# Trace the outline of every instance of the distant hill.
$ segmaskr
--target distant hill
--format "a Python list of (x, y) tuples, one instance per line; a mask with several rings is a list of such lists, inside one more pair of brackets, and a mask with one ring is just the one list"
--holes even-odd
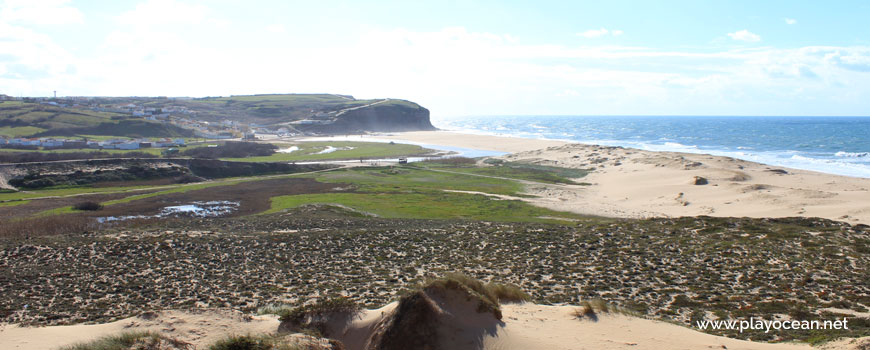
[(175, 137), (194, 136), (192, 131), (167, 124), (147, 121), (127, 114), (108, 112), (101, 112), (78, 108), (71, 108), (31, 102), (15, 101), (0, 102), (0, 136), (15, 137), (65, 136), (88, 135), (124, 136), (131, 137)]
[(369, 131), (390, 131), (435, 130), (429, 119), (429, 111), (418, 104), (406, 100), (384, 99), (356, 100), (352, 96), (329, 94), (267, 94), (194, 99), (187, 101), (180, 101), (181, 105), (197, 112), (199, 118), (215, 121), (224, 120), (233, 120), (266, 125), (285, 125), (304, 132), (329, 133), (339, 133)]
[(333, 134), (378, 131), (397, 131), (434, 130), (429, 117), (429, 111), (416, 103), (397, 99), (381, 99), (359, 100), (347, 95), (323, 94), (267, 94), (223, 97), (186, 98), (146, 97), (105, 97), (83, 98), (56, 101), (81, 104), (75, 108), (26, 101), (7, 101), (0, 103), (0, 136), (13, 137), (18, 136), (97, 135), (159, 137), (192, 136), (194, 131), (170, 124), (148, 121), (141, 117), (134, 117), (131, 112), (122, 110), (126, 105), (141, 109), (174, 111), (172, 115), (195, 121), (221, 122), (230, 121), (269, 127), (275, 129), (284, 128), (291, 132), (310, 134)]

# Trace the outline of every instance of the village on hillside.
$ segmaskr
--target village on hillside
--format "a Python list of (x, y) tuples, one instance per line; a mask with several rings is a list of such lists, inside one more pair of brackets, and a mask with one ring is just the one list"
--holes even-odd
[[(270, 128), (269, 126), (226, 119), (218, 122), (210, 122), (197, 117), (198, 111), (192, 110), (188, 107), (171, 103), (175, 101), (184, 101), (193, 99), (186, 97), (162, 97), (157, 99), (167, 101), (158, 107), (147, 106), (133, 98), (127, 100), (115, 98), (89, 97), (28, 97), (18, 98), (7, 95), (0, 94), (0, 104), (4, 101), (18, 101), (28, 103), (37, 103), (42, 105), (63, 108), (78, 109), (127, 115), (131, 119), (140, 119), (152, 122), (168, 124), (193, 131), (197, 138), (222, 140), (235, 138), (254, 139), (256, 134), (271, 134), (281, 136), (296, 136), (295, 130), (291, 130), (286, 127)], [(38, 139), (18, 139), (0, 140), (0, 145), (32, 145), (49, 148), (72, 148), (79, 140), (62, 140), (47, 138)], [(148, 141), (140, 141), (136, 148), (137, 140), (111, 140), (89, 143), (87, 147), (114, 149), (130, 149), (145, 148), (142, 144)]]

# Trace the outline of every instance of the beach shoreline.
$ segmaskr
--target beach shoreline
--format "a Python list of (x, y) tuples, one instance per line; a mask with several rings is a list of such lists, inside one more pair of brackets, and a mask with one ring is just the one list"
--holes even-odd
[(705, 215), (709, 216), (766, 218), (789, 217), (818, 217), (857, 224), (870, 224), (870, 179), (775, 166), (727, 157), (696, 153), (660, 152), (628, 148), (572, 143), (564, 141), (472, 134), (450, 131), (417, 131), (412, 132), (373, 134), (371, 138), (476, 149), (510, 153), (499, 158), (510, 161), (520, 161), (562, 167), (593, 169), (589, 175), (579, 180), (585, 185), (563, 186), (530, 186), (529, 193), (538, 196), (528, 201), (547, 208), (589, 215), (623, 218), (674, 217)]

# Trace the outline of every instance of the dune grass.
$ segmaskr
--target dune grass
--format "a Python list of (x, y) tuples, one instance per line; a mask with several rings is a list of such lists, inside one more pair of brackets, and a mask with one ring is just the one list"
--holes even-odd
[(170, 338), (151, 332), (127, 332), (117, 335), (107, 336), (91, 342), (78, 344), (62, 348), (62, 350), (160, 350), (171, 350), (194, 349), (191, 345), (185, 342)]
[(220, 340), (208, 347), (209, 350), (289, 350), (318, 349), (314, 347), (305, 347), (299, 344), (289, 343), (281, 337), (267, 334), (261, 335), (230, 335)]

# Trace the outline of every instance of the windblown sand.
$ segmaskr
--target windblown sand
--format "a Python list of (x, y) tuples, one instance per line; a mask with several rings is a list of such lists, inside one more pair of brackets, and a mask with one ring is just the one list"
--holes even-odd
[[(515, 138), (434, 131), (430, 132), (410, 132), (377, 137), (442, 145), (509, 152), (503, 159), (572, 168), (593, 169), (589, 175), (577, 180), (585, 185), (529, 185), (528, 192), (540, 197), (529, 201), (548, 208), (598, 216), (634, 218), (695, 216), (700, 215), (727, 217), (818, 217), (853, 223), (870, 224), (870, 179), (834, 175), (767, 165), (725, 157), (689, 153), (655, 152), (626, 148), (567, 143), (559, 141)], [(707, 184), (696, 184), (696, 178), (703, 178)]]

